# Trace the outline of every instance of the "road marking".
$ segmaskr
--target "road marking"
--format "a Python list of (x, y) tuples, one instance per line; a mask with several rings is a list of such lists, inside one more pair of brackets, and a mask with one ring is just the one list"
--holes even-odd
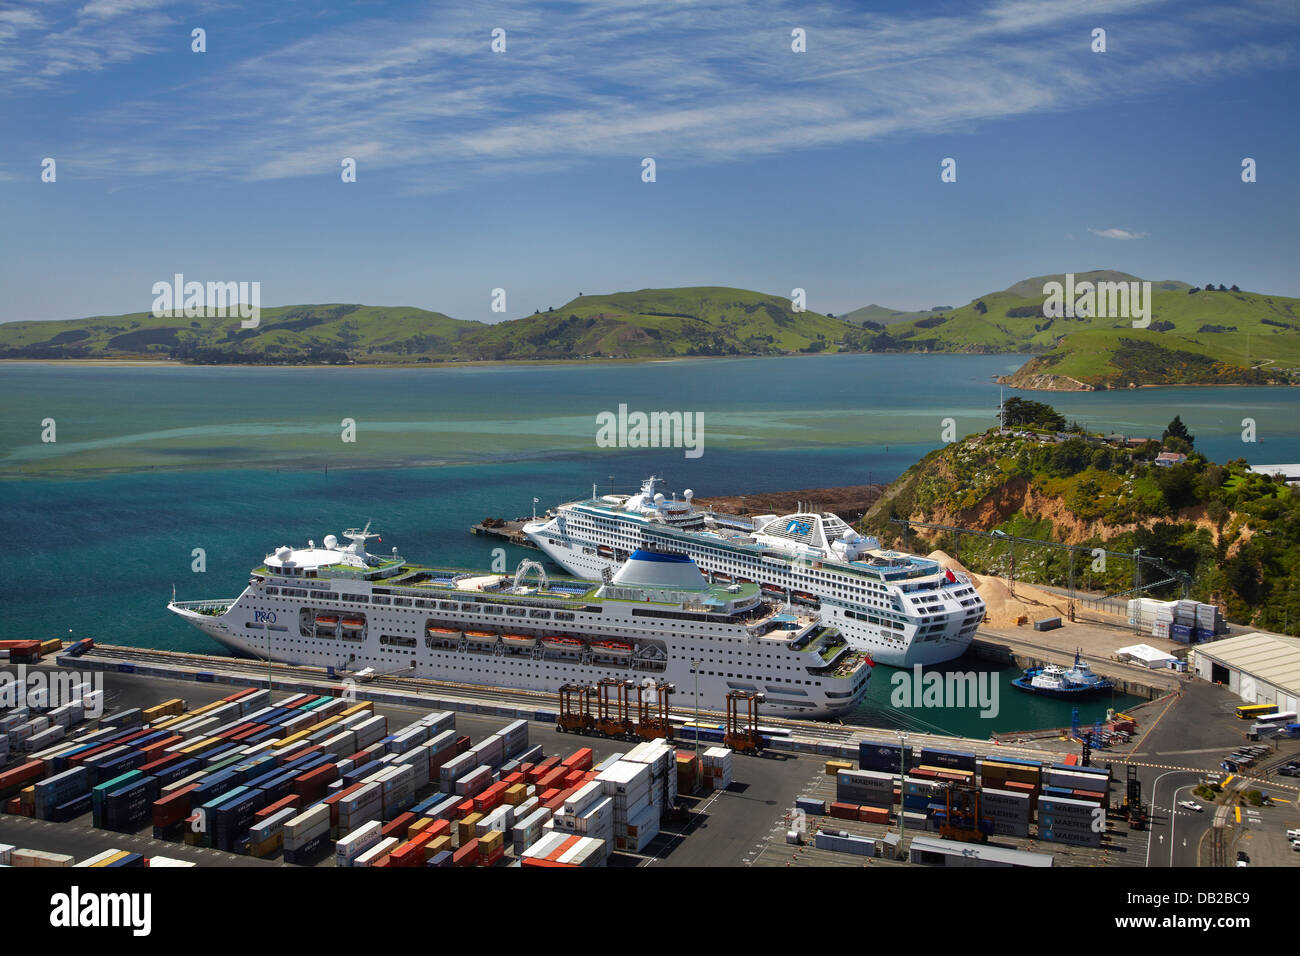
[(1239, 806), (1234, 808), (1236, 821), (1237, 823), (1241, 823), (1241, 810)]

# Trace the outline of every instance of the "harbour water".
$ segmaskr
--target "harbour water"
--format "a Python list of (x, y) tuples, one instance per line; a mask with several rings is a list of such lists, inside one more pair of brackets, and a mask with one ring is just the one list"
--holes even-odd
[[(369, 520), (411, 560), (461, 567), (486, 567), (497, 543), (472, 537), (466, 529), (484, 516), (515, 517), (591, 491), (630, 490), (652, 471), (703, 496), (890, 481), (939, 442), (948, 417), (959, 436), (994, 425), (999, 391), (992, 378), (1019, 365), (1015, 356), (829, 356), (576, 366), (514, 366), (398, 370), (0, 365), (0, 480), (11, 525), (0, 571), (0, 633), (7, 637), (91, 636), (110, 643), (206, 651), (205, 639), (163, 609), (174, 585), (180, 599), (237, 595), (249, 571), (274, 546), (321, 538)], [(1213, 388), (1101, 393), (1027, 394), (1094, 428), (1156, 437), (1174, 414), (1181, 415), (1206, 453), (1217, 460), (1300, 461), (1300, 423), (1293, 389)], [(999, 674), (1000, 715), (985, 720), (974, 710), (892, 709), (888, 668), (880, 668), (859, 720), (986, 737), (993, 731), (1069, 724), (1070, 704), (1020, 694), (1009, 687), (1014, 670)], [(688, 459), (681, 449), (598, 448), (594, 416), (622, 404), (633, 410), (704, 413), (704, 454)], [(1240, 420), (1254, 417), (1261, 443), (1242, 444)], [(1081, 706), (1085, 724), (1104, 716), (1109, 699)], [(56, 441), (41, 441), (47, 418), (54, 421)], [(343, 441), (346, 418), (355, 423), (355, 442)], [(508, 553), (509, 566), (534, 551)]]

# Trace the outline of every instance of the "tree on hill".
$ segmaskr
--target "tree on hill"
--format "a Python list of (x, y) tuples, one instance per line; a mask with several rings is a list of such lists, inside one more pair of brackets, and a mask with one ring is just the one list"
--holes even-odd
[(1184, 423), (1182, 423), (1180, 416), (1176, 415), (1162, 434), (1162, 441), (1166, 441), (1171, 438), (1176, 438), (1186, 442), (1188, 446), (1194, 446), (1194, 437), (1188, 430)]
[(981, 300), (976, 303), (975, 309), (978, 313), (982, 315), (987, 313), (987, 307), (983, 300)]
[(1002, 407), (1002, 421), (1007, 426), (1024, 426), (1042, 428), (1056, 431), (1065, 428), (1065, 418), (1052, 407), (1044, 403), (1014, 397), (1004, 401)]
[(1230, 291), (1235, 292), (1233, 293), (1240, 292), (1240, 291), (1239, 287), (1235, 284), (1234, 284), (1230, 287)]
[(1188, 294), (1194, 294), (1200, 291), (1199, 287), (1193, 286), (1188, 289)]

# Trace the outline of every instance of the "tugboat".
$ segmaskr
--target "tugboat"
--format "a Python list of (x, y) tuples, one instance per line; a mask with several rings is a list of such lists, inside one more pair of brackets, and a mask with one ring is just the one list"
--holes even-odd
[(1113, 685), (1113, 680), (1094, 674), (1083, 659), (1077, 649), (1073, 666), (1067, 669), (1059, 665), (1050, 664), (1040, 668), (1028, 668), (1021, 677), (1012, 680), (1013, 686), (1026, 692), (1055, 697), (1071, 698), (1111, 689)]

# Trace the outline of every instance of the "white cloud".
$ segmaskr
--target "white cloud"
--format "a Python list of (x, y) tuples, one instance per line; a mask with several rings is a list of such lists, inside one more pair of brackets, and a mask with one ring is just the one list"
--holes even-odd
[[(678, 167), (867, 141), (890, 135), (943, 133), (972, 123), (1042, 111), (1066, 111), (1285, 64), (1292, 50), (1274, 27), (1292, 16), (1286, 6), (1252, 3), (1250, 17), (1214, 22), (1214, 50), (1205, 49), (1209, 10), (1163, 0), (1000, 0), (943, 15), (876, 14), (829, 2), (798, 6), (786, 0), (713, 0), (677, 5), (654, 0), (573, 0), (560, 7), (487, 2), (318, 28), (312, 19), (256, 24), (265, 7), (243, 11), (240, 31), (260, 37), (292, 36), (188, 81), (175, 80), (161, 66), (151, 94), (135, 93), (90, 116), (69, 118), (70, 140), (49, 145), (89, 175), (258, 180), (335, 175), (342, 156), (358, 157), (360, 174), (399, 169), (410, 188), (451, 188), (466, 181), (520, 171), (568, 170), (598, 160), (626, 161), (635, 172), (647, 154)], [(52, 27), (32, 5), (0, 23), (0, 74), (13, 95), (78, 83), (75, 72), (105, 71), (132, 59), (136, 73), (181, 30), (157, 0), (89, 0)], [(1123, 37), (1098, 70), (1087, 54), (1088, 29), (1103, 15)], [(808, 30), (808, 53), (790, 52), (791, 26)], [(489, 52), (490, 29), (507, 29), (508, 53)]]
[(1089, 232), (1102, 238), (1118, 240), (1132, 240), (1145, 238), (1148, 233), (1141, 233), (1118, 228), (1109, 228), (1100, 230), (1089, 228)]

